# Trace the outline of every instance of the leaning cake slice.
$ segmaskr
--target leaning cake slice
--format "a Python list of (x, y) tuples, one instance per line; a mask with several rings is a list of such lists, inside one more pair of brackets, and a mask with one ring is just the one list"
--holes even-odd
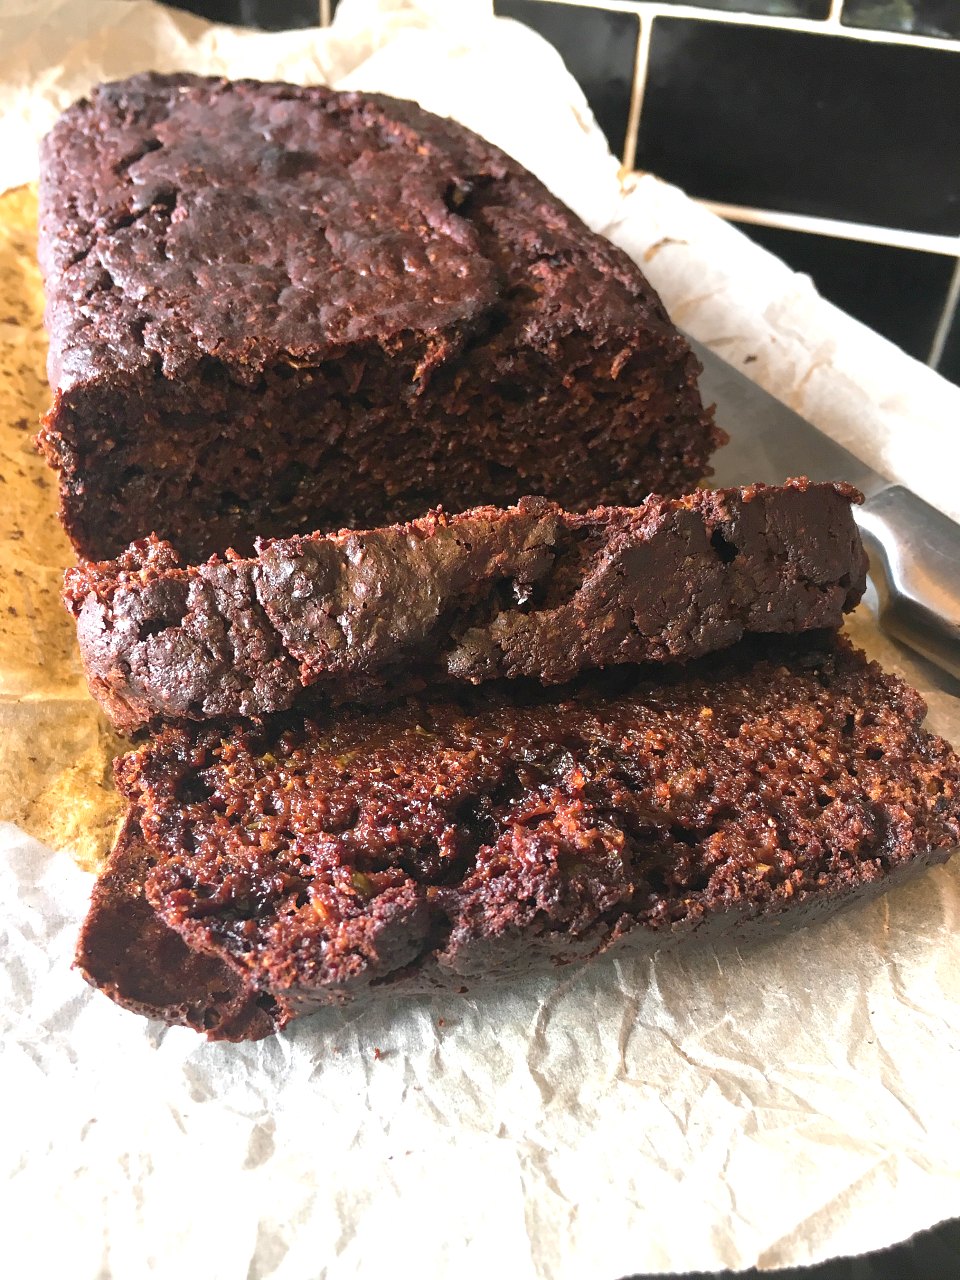
[(328, 700), (383, 700), (398, 689), (526, 676), (556, 685), (586, 669), (640, 662), (685, 661), (733, 644), (748, 632), (794, 632), (837, 626), (864, 591), (866, 559), (850, 506), (860, 495), (846, 485), (812, 485), (800, 479), (781, 486), (700, 492), (675, 501), (652, 497), (636, 508), (602, 508), (580, 516), (543, 499), (526, 499), (514, 508), (482, 507), (451, 517), (437, 512), (402, 526), (263, 542), (253, 558), (231, 557), (185, 568), (169, 545), (149, 538), (115, 561), (81, 564), (67, 573), (65, 600), (77, 619), (79, 644), (90, 688), (119, 730), (129, 732), (162, 719), (257, 716)]
[(526, 682), (467, 689), (441, 699), (413, 698), (372, 714), (352, 710), (312, 720), (287, 714), (260, 725), (168, 727), (118, 764), (118, 781), (130, 804), (129, 824), (100, 880), (81, 939), (77, 962), (89, 980), (123, 1005), (224, 1038), (259, 1037), (322, 1005), (442, 988), (464, 991), (485, 980), (539, 972), (618, 948), (657, 948), (698, 939), (743, 939), (816, 917), (882, 890), (946, 857), (960, 840), (960, 762), (947, 743), (923, 730), (923, 700), (837, 636), (753, 639), (685, 667), (631, 668), (585, 678), (560, 693)]

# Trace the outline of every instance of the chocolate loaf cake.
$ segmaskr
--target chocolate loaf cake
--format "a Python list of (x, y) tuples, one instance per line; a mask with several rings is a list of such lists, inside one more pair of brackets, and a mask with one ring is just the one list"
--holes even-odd
[(90, 688), (120, 732), (130, 732), (158, 719), (260, 716), (326, 696), (341, 700), (451, 679), (473, 682), (529, 676), (548, 684), (569, 680), (583, 669), (628, 663), (688, 660), (734, 643), (748, 632), (793, 632), (838, 626), (865, 590), (866, 558), (850, 506), (861, 497), (849, 487), (793, 481), (784, 486), (698, 492), (680, 500), (650, 499), (637, 508), (602, 508), (585, 515), (569, 514), (545, 499), (526, 499), (511, 509), (484, 507), (449, 518), (438, 512), (403, 526), (365, 532), (315, 535), (259, 544), (256, 559), (235, 558), (184, 568), (168, 544), (151, 539), (135, 544), (118, 561), (82, 564), (68, 571), (64, 598), (77, 620), (80, 648)]
[(100, 882), (80, 943), (78, 962), (88, 979), (124, 1005), (225, 1038), (256, 1037), (324, 1004), (438, 988), (471, 989), (482, 979), (542, 971), (621, 946), (662, 947), (685, 939), (748, 936), (823, 914), (946, 858), (960, 839), (960, 762), (945, 742), (924, 732), (921, 697), (832, 635), (752, 640), (683, 668), (625, 669), (583, 678), (560, 697), (532, 683), (465, 689), (445, 700), (411, 699), (375, 715), (350, 712), (312, 721), (290, 714), (260, 725), (169, 727), (118, 764), (118, 783), (130, 802), (129, 824)]
[(255, 538), (413, 519), (437, 503), (456, 511), (484, 501), (504, 506), (533, 491), (579, 511), (603, 503), (636, 503), (653, 490), (673, 497), (695, 486), (722, 436), (696, 390), (699, 365), (643, 275), (626, 255), (589, 229), (525, 170), (472, 132), (404, 101), (320, 88), (148, 73), (101, 87), (65, 112), (43, 143), (39, 248), (48, 293), (49, 374), (56, 398), (38, 439), (59, 474), (62, 522), (81, 556), (108, 559), (152, 530), (193, 561), (230, 547), (249, 553)]

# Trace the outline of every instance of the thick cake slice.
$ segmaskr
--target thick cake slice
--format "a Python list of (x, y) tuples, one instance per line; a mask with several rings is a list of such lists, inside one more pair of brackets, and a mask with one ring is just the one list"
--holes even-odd
[(80, 648), (91, 689), (120, 731), (131, 731), (159, 718), (259, 716), (327, 695), (342, 700), (442, 680), (480, 681), (528, 675), (548, 684), (568, 680), (584, 669), (636, 662), (684, 661), (737, 642), (746, 632), (792, 632), (837, 626), (864, 591), (866, 559), (850, 506), (860, 496), (849, 487), (793, 481), (784, 486), (696, 493), (680, 500), (649, 499), (638, 508), (602, 508), (585, 515), (570, 514), (544, 499), (526, 499), (513, 509), (485, 507), (450, 517), (437, 513), (400, 527), (261, 543), (254, 559), (235, 558), (184, 568), (169, 546), (154, 539), (136, 544), (116, 562), (82, 564), (68, 572), (65, 599), (77, 619)]
[[(925, 732), (921, 697), (834, 636), (750, 641), (685, 668), (627, 669), (585, 679), (559, 696), (534, 685), (490, 686), (441, 701), (413, 699), (373, 715), (348, 712), (311, 722), (292, 715), (227, 731), (211, 726), (169, 727), (118, 764), (118, 781), (131, 803), (131, 824), (101, 879), (82, 937), (78, 962), (90, 981), (126, 1004), (228, 1038), (255, 1036), (326, 1003), (444, 987), (462, 991), (483, 979), (542, 971), (619, 946), (658, 947), (693, 937), (747, 936), (820, 915), (945, 859), (960, 840), (960, 762), (945, 742)], [(197, 974), (201, 964), (222, 963), (222, 975)], [(156, 987), (145, 989), (142, 973), (156, 970)]]
[(628, 256), (592, 232), (522, 167), (463, 127), (391, 98), (279, 84), (146, 74), (99, 88), (63, 115), (42, 146), (40, 253), (48, 292), (49, 374), (56, 397), (39, 440), (60, 475), (61, 516), (79, 554), (96, 559), (117, 555), (132, 541), (154, 531), (193, 561), (230, 546), (249, 552), (255, 537), (374, 525), (415, 517), (437, 503), (456, 511), (484, 501), (504, 506), (533, 491), (580, 510), (602, 503), (634, 503), (653, 491), (675, 496), (694, 486), (723, 435), (702, 406), (696, 383), (699, 365), (649, 284)]

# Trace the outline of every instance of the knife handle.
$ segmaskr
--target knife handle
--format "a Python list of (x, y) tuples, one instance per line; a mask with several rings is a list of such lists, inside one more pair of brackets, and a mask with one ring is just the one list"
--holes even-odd
[(960, 680), (960, 526), (902, 486), (894, 484), (878, 493), (854, 511), (870, 560), (870, 571), (879, 595), (879, 623), (884, 630)]

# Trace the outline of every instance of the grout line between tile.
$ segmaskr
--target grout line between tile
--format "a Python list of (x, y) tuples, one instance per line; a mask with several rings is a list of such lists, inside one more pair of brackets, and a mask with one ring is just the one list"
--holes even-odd
[(638, 22), (638, 28), (633, 77), (622, 161), (624, 169), (628, 171), (635, 169), (640, 120), (648, 75), (650, 46), (652, 35), (652, 20), (640, 18)]
[(675, 4), (659, 3), (655, 0), (534, 0), (543, 5), (572, 5), (641, 16), (641, 25), (655, 18), (664, 17), (789, 31), (848, 39), (868, 43), (892, 44), (906, 47), (925, 48), (960, 54), (960, 40), (947, 38), (848, 26), (833, 17), (833, 0), (830, 15), (825, 19), (811, 19), (799, 17), (708, 9), (691, 4)]
[(814, 215), (807, 215), (731, 204), (699, 198), (697, 203), (727, 220), (821, 235), (896, 248), (939, 254), (960, 259), (960, 237), (914, 231), (836, 219)]
[(945, 299), (943, 309), (931, 345), (927, 360), (928, 365), (936, 369), (941, 361), (948, 336), (953, 322), (957, 314), (960, 300), (960, 258), (955, 265)]

